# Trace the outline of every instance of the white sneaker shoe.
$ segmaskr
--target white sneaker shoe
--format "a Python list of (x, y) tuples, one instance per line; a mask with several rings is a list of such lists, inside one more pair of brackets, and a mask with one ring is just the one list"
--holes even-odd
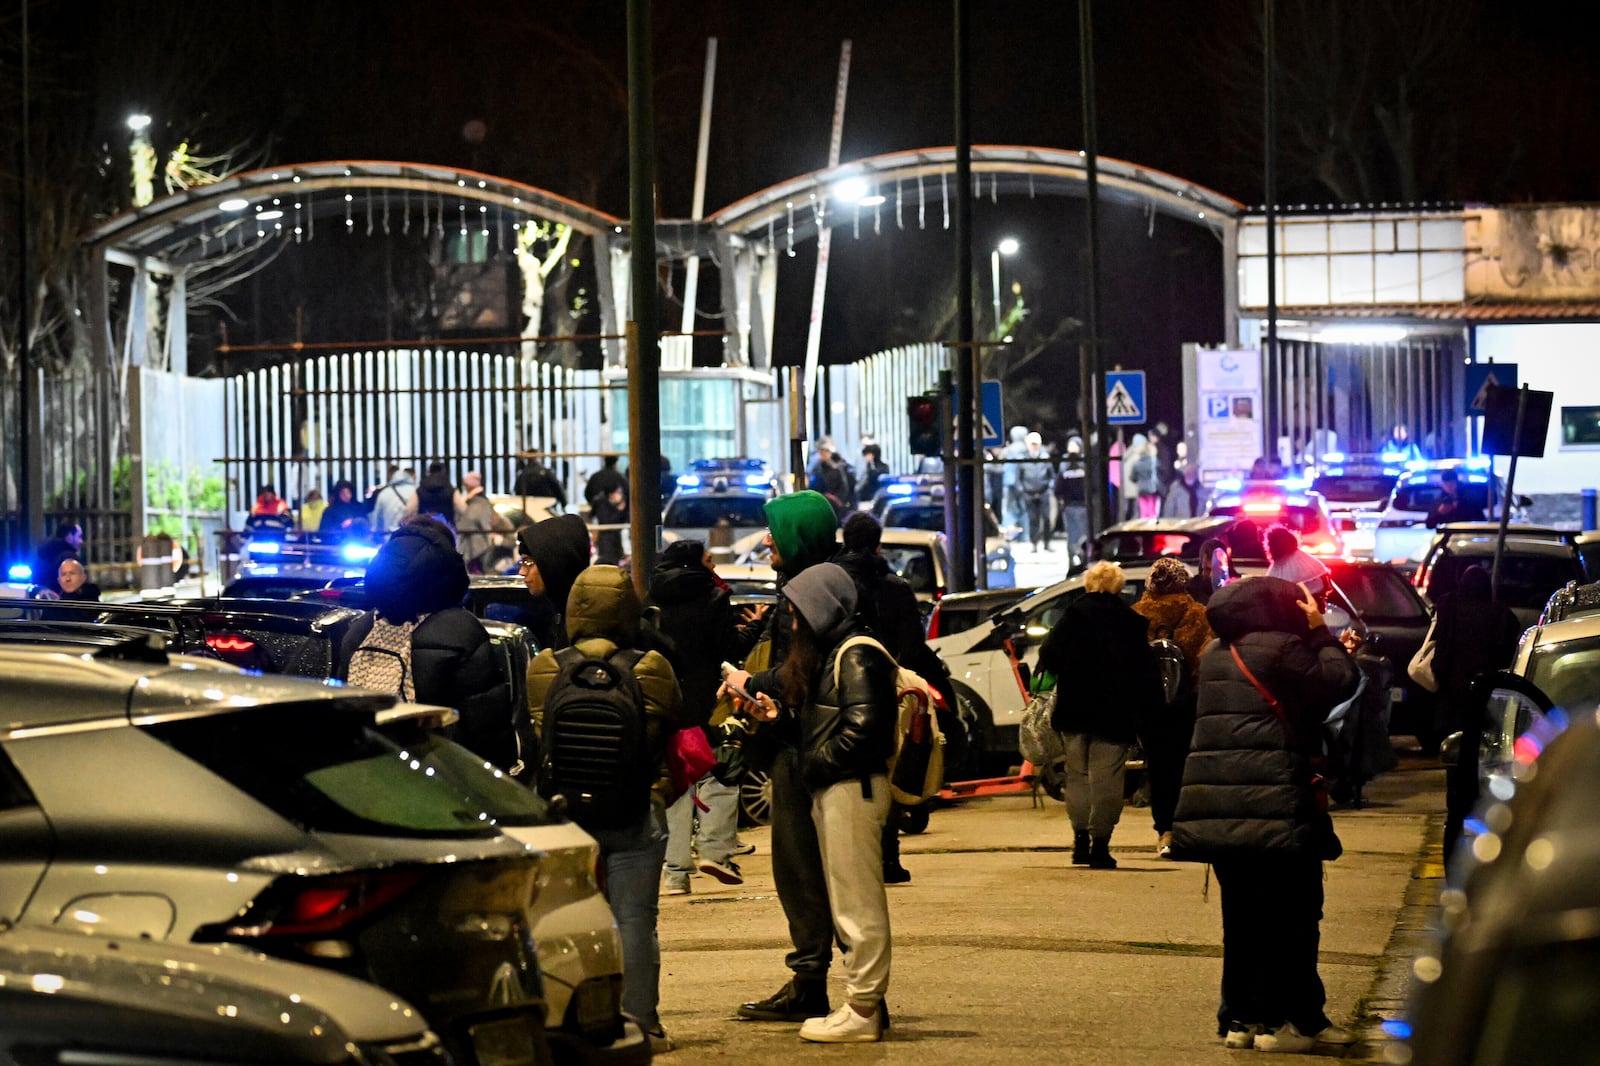
[(1252, 1024), (1244, 1024), (1235, 1022), (1230, 1024), (1224, 1039), (1224, 1046), (1231, 1049), (1249, 1049), (1253, 1047), (1256, 1038), (1260, 1032), (1260, 1026)]
[(1254, 1037), (1254, 1050), (1266, 1052), (1297, 1053), (1311, 1049), (1315, 1043), (1314, 1038), (1300, 1033), (1293, 1023), (1286, 1022), (1276, 1029), (1262, 1032)]
[(862, 1017), (849, 1003), (844, 1003), (826, 1017), (807, 1019), (800, 1028), (799, 1035), (803, 1040), (826, 1043), (875, 1042), (882, 1040), (882, 1010), (875, 1009), (870, 1016)]
[(1317, 1033), (1313, 1038), (1316, 1044), (1331, 1046), (1349, 1046), (1357, 1043), (1357, 1035), (1349, 1029), (1335, 1025), (1329, 1025)]
[(720, 863), (702, 859), (697, 865), (700, 872), (712, 877), (726, 885), (742, 885), (744, 881), (739, 867), (730, 858)]

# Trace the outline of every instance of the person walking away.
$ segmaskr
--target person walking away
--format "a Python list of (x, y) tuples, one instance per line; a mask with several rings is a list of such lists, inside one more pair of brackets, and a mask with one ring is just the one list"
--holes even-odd
[(1479, 522), (1486, 520), (1482, 507), (1461, 495), (1459, 473), (1453, 469), (1444, 471), (1440, 476), (1441, 496), (1429, 510), (1425, 520), (1427, 529), (1450, 523)]
[[(650, 579), (647, 607), (655, 610), (654, 629), (682, 690), (681, 728), (706, 729), (711, 723), (721, 681), (721, 662), (742, 663), (759, 631), (745, 631), (729, 599), (729, 587), (715, 575), (712, 558), (701, 541), (683, 540), (665, 546)], [(738, 788), (724, 784), (708, 773), (666, 809), (668, 837), (663, 872), (663, 895), (680, 895), (689, 893), (693, 846), (698, 843), (700, 871), (728, 885), (743, 884), (743, 877), (732, 857), (737, 846)], [(721, 734), (708, 738), (714, 748)]]
[(601, 498), (591, 501), (591, 518), (597, 527), (610, 526), (614, 528), (598, 528), (595, 534), (596, 564), (617, 565), (622, 561), (624, 554), (624, 545), (621, 526), (629, 521), (626, 495), (622, 487), (614, 486)]
[(338, 480), (333, 486), (330, 502), (322, 514), (318, 531), (326, 533), (348, 533), (358, 528), (365, 529), (367, 525), (367, 509), (363, 502), (357, 499), (353, 483), (348, 480)]
[(1086, 490), (1086, 477), (1083, 439), (1075, 434), (1068, 438), (1064, 451), (1063, 461), (1059, 466), (1054, 489), (1059, 506), (1061, 528), (1068, 545), (1070, 572), (1072, 563), (1087, 559), (1087, 542), (1088, 520)]
[(1158, 836), (1158, 855), (1170, 858), (1172, 842), (1171, 824), (1194, 724), (1194, 692), (1201, 650), (1213, 637), (1202, 606), (1189, 594), (1190, 573), (1180, 560), (1169, 557), (1157, 560), (1152, 567), (1143, 593), (1132, 609), (1149, 621), (1148, 640), (1168, 640), (1177, 645), (1184, 657), (1183, 683), (1175, 699), (1164, 703), (1141, 728), (1150, 791), (1153, 828)]
[(881, 479), (890, 472), (889, 466), (883, 461), (881, 446), (875, 443), (868, 443), (862, 447), (862, 473), (857, 489), (857, 500), (863, 502), (872, 500), (877, 493)]
[(1301, 549), (1298, 537), (1293, 531), (1282, 525), (1274, 525), (1267, 530), (1266, 545), (1270, 562), (1267, 575), (1299, 584), (1318, 600), (1319, 606), (1325, 607), (1327, 595), (1330, 590), (1330, 580), (1326, 566)]
[(1148, 518), (1158, 516), (1161, 486), (1158, 473), (1158, 455), (1156, 445), (1145, 434), (1135, 434), (1124, 458), (1124, 489), (1129, 498), (1127, 513), (1128, 517)]
[[(737, 1016), (752, 1021), (802, 1021), (830, 1013), (826, 980), (832, 959), (834, 932), (818, 834), (811, 816), (812, 794), (801, 778), (800, 755), (804, 741), (797, 715), (789, 712), (761, 729), (771, 731), (764, 743), (772, 752), (769, 770), (771, 785), (771, 839), (773, 876), (793, 947), (784, 960), (793, 975), (778, 991), (762, 1000), (741, 1003)], [(762, 544), (769, 547), (780, 590), (811, 568), (827, 561), (835, 551), (838, 526), (833, 506), (821, 494), (808, 490), (776, 497), (763, 504), (770, 529)], [(790, 600), (780, 595), (774, 608), (766, 614), (761, 640), (771, 642), (767, 667), (755, 674), (740, 669), (727, 678), (728, 686), (741, 688), (759, 698), (782, 702), (784, 687), (779, 675), (791, 651), (794, 617)], [(739, 700), (740, 710), (752, 709)]]
[(1491, 576), (1483, 566), (1471, 566), (1463, 571), (1454, 590), (1438, 598), (1431, 633), (1436, 644), (1432, 668), (1438, 684), (1435, 723), (1439, 736), (1460, 731), (1462, 736), (1458, 761), (1446, 766), (1446, 810), (1444, 853), (1448, 861), (1461, 835), (1465, 818), (1477, 804), (1481, 706), (1473, 707), (1468, 698), (1469, 683), (1480, 672), (1507, 668), (1511, 664), (1522, 628), (1509, 608), (1492, 600)]
[[(896, 662), (921, 676), (938, 692), (947, 715), (954, 711), (957, 701), (947, 666), (927, 644), (918, 601), (909, 584), (892, 570), (881, 552), (882, 524), (868, 512), (857, 512), (847, 519), (842, 530), (842, 549), (831, 559), (849, 574), (856, 587), (859, 621), (864, 628), (878, 639)], [(883, 879), (886, 884), (908, 884), (912, 876), (900, 861), (899, 828), (903, 806), (893, 801), (882, 835)], [(959, 754), (947, 751), (946, 766), (959, 765)], [(953, 719), (946, 736), (957, 733)]]
[(417, 492), (414, 471), (390, 466), (388, 480), (376, 492), (372, 505), (372, 529), (380, 534), (394, 531), (409, 512), (414, 514), (415, 508), (413, 499)]
[(793, 628), (790, 653), (779, 670), (783, 704), (796, 715), (803, 744), (799, 760), (802, 781), (811, 798), (810, 815), (819, 845), (833, 931), (842, 949), (847, 1001), (826, 1015), (807, 1018), (800, 1030), (801, 1040), (826, 1043), (881, 1041), (887, 1013), (884, 1003), (891, 967), (890, 919), (882, 875), (881, 833), (889, 812), (888, 762), (893, 753), (898, 716), (895, 664), (877, 641), (865, 637), (857, 619), (856, 585), (837, 564), (825, 563), (808, 569), (784, 585), (781, 594), (792, 608)]
[[(576, 576), (565, 610), (573, 646), (559, 652), (547, 647), (528, 666), (528, 714), (541, 739), (540, 791), (548, 799), (559, 793), (567, 796), (569, 816), (598, 841), (605, 888), (622, 939), (624, 968), (622, 1008), (649, 1035), (654, 1053), (673, 1050), (659, 1017), (658, 884), (665, 851), (666, 746), (678, 728), (682, 694), (669, 662), (659, 652), (642, 650), (642, 606), (627, 575), (614, 566), (595, 565)], [(594, 752), (592, 723), (603, 714), (616, 714), (618, 742), (604, 754)], [(612, 677), (613, 685), (604, 702), (595, 694), (598, 677)], [(568, 763), (562, 756), (575, 741), (586, 748), (582, 759)], [(579, 793), (579, 785), (594, 789), (592, 795)]]
[(468, 588), (468, 576), (448, 526), (428, 516), (413, 516), (386, 541), (366, 569), (365, 586), (372, 609), (353, 624), (343, 640), (336, 676), (352, 685), (398, 695), (406, 700), (454, 707), (461, 715), (457, 723), (442, 732), (504, 772), (514, 769), (520, 756), (516, 725), (522, 709), (512, 706), (511, 688), (481, 620), (459, 605)]
[(463, 476), (462, 489), (457, 502), (455, 518), (460, 550), (470, 574), (493, 573), (497, 547), (495, 532), (509, 533), (512, 528), (511, 524), (497, 513), (484, 491), (482, 474), (477, 471), (469, 471)]
[(1003, 503), (1002, 519), (1005, 535), (1012, 540), (1021, 539), (1025, 532), (1026, 513), (1025, 502), (1020, 485), (1020, 463), (1011, 460), (1024, 460), (1027, 456), (1026, 436), (1028, 432), (1025, 426), (1011, 426), (1006, 446), (1000, 455), (1004, 461), (1002, 477)]
[(551, 470), (545, 466), (537, 456), (530, 455), (517, 474), (512, 491), (518, 496), (544, 497), (553, 498), (560, 507), (565, 508), (567, 500), (564, 488)]
[(456, 514), (456, 490), (445, 463), (437, 461), (430, 463), (426, 473), (419, 483), (409, 505), (409, 513), (431, 516), (453, 528)]
[(517, 534), (519, 572), (533, 599), (529, 615), (517, 621), (528, 627), (540, 649), (564, 648), (569, 643), (564, 622), (564, 612), (573, 584), (580, 573), (591, 564), (591, 543), (588, 529), (581, 516), (569, 514), (550, 518), (522, 528)]
[(1198, 465), (1191, 462), (1183, 467), (1179, 477), (1173, 480), (1166, 492), (1161, 509), (1161, 517), (1195, 517), (1204, 513)]
[(1230, 557), (1227, 543), (1221, 539), (1213, 537), (1205, 540), (1200, 547), (1197, 563), (1197, 573), (1189, 579), (1187, 590), (1192, 598), (1203, 606), (1207, 604), (1215, 590), (1228, 582), (1230, 574)]
[(1047, 454), (1042, 449), (1042, 436), (1036, 432), (1030, 432), (1025, 437), (1026, 461), (1019, 465), (1018, 486), (1023, 498), (1029, 540), (1035, 552), (1050, 551), (1049, 499), (1054, 477), (1054, 469)]
[(1218, 590), (1205, 609), (1216, 638), (1201, 655), (1197, 695), (1197, 719), (1173, 823), (1173, 858), (1212, 863), (1221, 895), (1223, 970), (1217, 1031), (1228, 1047), (1285, 1052), (1304, 1052), (1316, 1045), (1349, 1045), (1355, 1035), (1331, 1023), (1324, 1012), (1325, 992), (1317, 968), (1323, 898), (1323, 860), (1336, 855), (1338, 843), (1325, 809), (1325, 795), (1312, 769), (1322, 753), (1322, 722), (1331, 709), (1355, 694), (1360, 671), (1342, 644), (1329, 633), (1314, 599), (1294, 584), (1272, 577), (1250, 577)]
[(70, 519), (61, 522), (57, 527), (54, 536), (42, 544), (36, 552), (32, 565), (33, 581), (39, 588), (48, 590), (58, 597), (63, 591), (59, 582), (59, 571), (62, 561), (79, 558), (84, 540), (83, 526), (78, 522)]
[(1038, 670), (1055, 675), (1058, 694), (1051, 725), (1064, 736), (1067, 809), (1074, 832), (1073, 864), (1099, 869), (1117, 868), (1108, 846), (1123, 807), (1125, 766), (1140, 723), (1159, 711), (1162, 702), (1161, 683), (1147, 637), (1148, 622), (1120, 598), (1125, 579), (1120, 565), (1102, 560), (1089, 567), (1084, 576), (1084, 594), (1073, 601), (1047, 636), (1039, 654)]

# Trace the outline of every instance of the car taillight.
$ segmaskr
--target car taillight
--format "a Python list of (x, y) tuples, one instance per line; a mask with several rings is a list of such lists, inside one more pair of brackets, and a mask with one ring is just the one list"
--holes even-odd
[(1336, 554), (1337, 550), (1335, 544), (1330, 541), (1318, 541), (1305, 545), (1305, 550), (1310, 553), (1328, 555)]
[(423, 880), (423, 872), (413, 869), (395, 869), (368, 873), (309, 879), (293, 878), (277, 883), (281, 891), (271, 891), (222, 932), (227, 939), (290, 936), (321, 936), (337, 932), (378, 910), (414, 887)]
[(1258, 515), (1277, 514), (1282, 510), (1281, 504), (1274, 502), (1246, 502), (1242, 508), (1246, 513)]
[(233, 635), (210, 635), (205, 638), (205, 643), (214, 650), (220, 653), (242, 653), (252, 651), (256, 646), (255, 642), (244, 637)]
[(940, 625), (941, 607), (936, 606), (932, 612), (928, 621), (928, 626), (926, 636), (927, 639), (937, 639), (940, 635)]

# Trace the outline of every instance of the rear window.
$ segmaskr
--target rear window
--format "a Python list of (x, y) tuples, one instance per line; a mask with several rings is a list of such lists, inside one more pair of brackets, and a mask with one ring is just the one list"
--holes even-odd
[[(1582, 579), (1577, 559), (1545, 554), (1533, 555), (1518, 555), (1506, 553), (1501, 560), (1501, 589), (1503, 602), (1509, 607), (1540, 611), (1551, 595), (1570, 581)], [(1429, 598), (1434, 601), (1456, 589), (1461, 574), (1470, 566), (1480, 566), (1492, 572), (1493, 555), (1467, 555), (1441, 554), (1431, 570), (1426, 591)]]
[(1193, 563), (1197, 561), (1201, 543), (1205, 538), (1196, 534), (1177, 532), (1142, 532), (1105, 533), (1098, 540), (1101, 558), (1120, 562), (1150, 560), (1171, 556)]
[[(1443, 496), (1443, 489), (1437, 484), (1429, 483), (1403, 485), (1396, 493), (1393, 502), (1394, 508), (1404, 511), (1429, 512)], [(1489, 492), (1487, 483), (1461, 483), (1458, 487), (1458, 494), (1465, 503), (1483, 510), (1487, 515), (1489, 507)]]
[(673, 500), (668, 507), (663, 524), (669, 528), (711, 528), (724, 520), (735, 528), (765, 528), (767, 524), (763, 507), (765, 501), (763, 497), (743, 496), (712, 496), (681, 497)]
[(1386, 567), (1335, 567), (1330, 570), (1332, 578), (1364, 620), (1370, 623), (1426, 621), (1426, 608), (1408, 582), (1395, 571)]
[(1353, 503), (1387, 498), (1394, 487), (1397, 479), (1392, 476), (1377, 475), (1373, 476), (1325, 475), (1315, 479), (1311, 488), (1332, 503)]
[(891, 569), (909, 584), (913, 592), (931, 594), (938, 590), (931, 549), (920, 547), (900, 546), (884, 544), (881, 548), (881, 555), (888, 563)]
[(483, 838), (495, 836), (498, 825), (540, 825), (557, 821), (546, 803), (532, 791), (485, 768), (482, 760), (451, 742), (430, 735), (401, 747), (375, 729), (368, 714), (321, 701), (312, 704), (266, 705), (249, 710), (140, 725), (143, 730), (219, 776), (286, 819), (310, 831), (389, 836)]
[[(904, 528), (947, 533), (943, 504), (916, 504), (890, 503), (883, 512), (882, 523), (885, 527)], [(997, 537), (1001, 534), (993, 514), (985, 511), (985, 537)]]

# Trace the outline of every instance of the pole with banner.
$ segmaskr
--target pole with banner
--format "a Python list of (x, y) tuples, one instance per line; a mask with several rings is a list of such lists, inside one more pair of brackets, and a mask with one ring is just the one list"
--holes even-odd
[[(819, 360), (822, 319), (831, 246), (832, 229), (825, 216), (819, 220), (818, 249), (805, 358), (804, 401), (808, 414), (815, 394)], [(842, 42), (836, 90), (836, 95), (827, 166), (830, 171), (838, 167), (842, 140), (842, 128), (848, 85), (851, 56), (851, 40)], [(823, 210), (827, 211), (830, 205), (824, 199)], [(811, 439), (819, 435), (813, 432)]]

